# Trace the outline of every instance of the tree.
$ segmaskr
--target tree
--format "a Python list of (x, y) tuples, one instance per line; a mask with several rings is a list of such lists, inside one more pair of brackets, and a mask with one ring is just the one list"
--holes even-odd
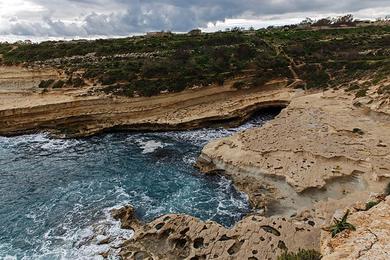
[(301, 21), (300, 25), (312, 25), (314, 22), (314, 20), (309, 17), (307, 17), (302, 21)]
[(316, 21), (313, 25), (314, 26), (328, 26), (332, 25), (332, 21), (329, 17), (327, 18), (323, 18)]
[(355, 20), (352, 14), (348, 14), (348, 15), (337, 17), (339, 18), (335, 19), (334, 24), (337, 25), (353, 25), (355, 24)]

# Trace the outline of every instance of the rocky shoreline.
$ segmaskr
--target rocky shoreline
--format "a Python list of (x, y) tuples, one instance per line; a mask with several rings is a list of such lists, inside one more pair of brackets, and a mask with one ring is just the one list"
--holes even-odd
[(250, 129), (232, 136), (214, 141), (205, 146), (196, 165), (204, 172), (223, 171), (231, 178), (235, 184), (249, 195), (253, 205), (261, 208), (267, 206), (264, 194), (268, 194), (272, 197), (277, 199), (282, 208), (288, 208), (296, 210), (305, 206), (314, 205), (317, 201), (329, 198), (338, 199), (350, 197), (354, 198), (363, 192), (381, 192), (386, 184), (385, 179), (389, 178), (390, 163), (388, 159), (390, 141), (389, 136), (383, 133), (390, 132), (390, 126), (387, 116), (375, 116), (362, 107), (353, 106), (353, 97), (347, 95), (344, 90), (320, 93), (316, 93), (294, 98), (288, 107), (275, 119), (260, 128)]
[[(188, 215), (173, 214), (163, 215), (148, 223), (141, 223), (134, 214), (134, 209), (130, 206), (112, 210), (113, 217), (121, 222), (122, 228), (134, 230), (135, 235), (120, 246), (118, 255), (123, 259), (251, 259), (276, 259), (285, 252), (296, 252), (301, 249), (320, 251), (323, 259), (389, 259), (389, 247), (387, 240), (389, 236), (390, 196), (378, 195), (371, 197), (369, 202), (374, 206), (367, 207), (368, 203), (356, 202), (345, 208), (335, 211), (333, 217), (340, 218), (347, 210), (353, 212), (347, 220), (355, 227), (355, 231), (345, 230), (334, 237), (325, 229), (332, 223), (328, 219), (321, 224), (313, 221), (308, 211), (302, 213), (293, 217), (284, 217), (280, 216), (266, 217), (256, 214), (249, 215), (237, 223), (230, 229), (211, 221), (203, 221)], [(113, 252), (109, 251), (102, 253), (102, 257), (107, 257)]]
[[(389, 182), (389, 148), (390, 140), (385, 133), (390, 132), (390, 125), (386, 107), (368, 106), (363, 103), (374, 104), (364, 99), (358, 100), (343, 90), (331, 90), (319, 93), (313, 93), (293, 98), (289, 106), (275, 119), (260, 128), (249, 129), (243, 132), (211, 142), (203, 149), (196, 166), (204, 172), (210, 174), (223, 174), (231, 178), (238, 188), (248, 194), (252, 204), (259, 212), (245, 218), (229, 230), (214, 223), (200, 221), (189, 216), (177, 215), (163, 216), (147, 224), (132, 226), (127, 218), (128, 226), (136, 230), (136, 235), (122, 246), (121, 256), (127, 260), (141, 255), (147, 259), (212, 259), (274, 259), (287, 250), (295, 252), (300, 248), (320, 250), (325, 259), (368, 259), (367, 255), (376, 259), (387, 259), (388, 249), (383, 238), (377, 239), (378, 235), (388, 237), (385, 228), (388, 218), (388, 200), (381, 202), (374, 196), (381, 196)], [(346, 212), (346, 208), (350, 208), (353, 212), (350, 218), (352, 223), (357, 226), (357, 232), (345, 231), (334, 238), (330, 238), (330, 233), (321, 229), (331, 225), (332, 219)], [(263, 245), (258, 235), (264, 233), (269, 236)], [(372, 209), (364, 208), (372, 202), (380, 204)], [(222, 235), (235, 238), (221, 242)], [(362, 247), (352, 246), (362, 240)], [(203, 247), (197, 247), (200, 240)], [(358, 200), (361, 206), (355, 206)], [(377, 220), (375, 214), (381, 215)]]
[[(261, 128), (250, 129), (232, 136), (213, 141), (204, 148), (197, 162), (197, 168), (208, 174), (222, 174), (231, 178), (238, 188), (247, 193), (256, 212), (246, 217), (231, 228), (225, 228), (214, 222), (205, 222), (190, 216), (174, 214), (162, 216), (148, 223), (140, 223), (133, 214), (131, 207), (124, 208), (114, 213), (117, 219), (121, 219), (123, 227), (135, 230), (135, 236), (121, 246), (120, 256), (125, 259), (216, 259), (275, 259), (286, 251), (296, 252), (300, 249), (320, 251), (324, 259), (387, 259), (389, 251), (386, 244), (389, 200), (382, 195), (389, 182), (388, 170), (390, 166), (388, 145), (390, 141), (386, 134), (390, 129), (385, 107), (368, 107), (364, 105), (365, 100), (357, 100), (351, 95), (341, 90), (331, 90), (325, 92), (296, 96), (281, 114)], [(352, 213), (348, 220), (356, 227), (356, 231), (345, 231), (333, 238), (325, 228), (331, 225), (333, 218), (341, 218), (348, 208)], [(284, 138), (278, 142), (282, 133)], [(303, 163), (296, 163), (298, 158)], [(371, 209), (366, 205), (374, 205)]]
[(226, 228), (212, 221), (203, 221), (188, 215), (171, 214), (162, 216), (146, 224), (142, 224), (137, 220), (131, 207), (127, 207), (112, 211), (114, 218), (121, 220), (122, 227), (135, 230), (135, 236), (123, 244), (119, 255), (124, 259), (241, 259), (273, 259), (287, 250), (296, 251), (300, 248), (313, 249), (319, 249), (319, 238), (320, 230), (311, 223), (306, 223), (279, 217), (268, 218), (257, 215), (251, 215), (246, 217), (231, 228)]
[[(390, 107), (388, 98), (375, 96), (375, 85), (368, 90), (368, 96), (359, 98), (341, 89), (307, 92), (290, 88), (285, 80), (272, 81), (262, 88), (234, 90), (231, 82), (221, 86), (213, 86), (147, 98), (131, 98), (95, 95), (89, 95), (92, 85), (84, 90), (64, 89), (44, 93), (32, 85), (40, 76), (33, 71), (24, 71), (21, 78), (13, 77), (13, 71), (0, 71), (4, 75), (12, 75), (4, 79), (1, 84), (15, 85), (14, 89), (0, 92), (0, 135), (14, 135), (44, 131), (61, 138), (84, 137), (107, 131), (159, 131), (193, 129), (208, 126), (233, 125), (241, 123), (260, 109), (272, 107), (285, 108), (281, 114), (261, 128), (254, 128), (212, 142), (205, 146), (196, 165), (202, 172), (210, 174), (219, 173), (231, 178), (236, 187), (247, 194), (256, 213), (246, 217), (230, 229), (213, 222), (207, 222), (188, 216), (174, 214), (161, 217), (147, 224), (137, 222), (130, 207), (114, 212), (114, 216), (122, 221), (123, 227), (135, 229), (135, 236), (121, 246), (121, 257), (128, 259), (275, 259), (285, 250), (296, 251), (300, 248), (320, 250), (326, 259), (342, 258), (363, 259), (363, 254), (355, 253), (352, 245), (357, 238), (353, 234), (364, 234), (373, 229), (359, 212), (351, 219), (368, 226), (364, 231), (342, 233), (344, 239), (336, 246), (328, 236), (320, 230), (330, 223), (337, 210), (348, 208), (357, 201), (368, 202), (373, 194), (381, 194), (390, 180)], [(387, 246), (377, 242), (378, 233), (371, 236), (379, 247), (374, 250), (368, 249), (370, 256), (385, 259)], [(372, 209), (383, 208), (382, 223), (388, 218), (388, 199)], [(351, 252), (347, 257), (338, 251)], [(368, 218), (376, 218), (376, 213), (369, 214)], [(52, 71), (46, 75), (53, 76)]]

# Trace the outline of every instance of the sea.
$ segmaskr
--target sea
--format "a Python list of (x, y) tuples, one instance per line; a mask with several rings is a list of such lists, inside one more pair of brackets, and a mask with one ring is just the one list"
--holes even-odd
[(204, 145), (215, 139), (225, 137), (252, 127), (260, 126), (277, 115), (279, 110), (265, 110), (258, 113), (247, 122), (237, 128), (213, 128), (185, 131), (149, 133), (109, 133), (81, 139), (52, 139), (45, 133), (12, 137), (0, 137), (0, 259), (102, 259), (100, 254), (110, 251), (110, 259), (116, 259), (115, 255), (122, 242), (133, 237), (133, 230), (120, 229), (120, 223), (112, 218), (110, 210), (131, 204), (135, 209), (137, 217), (145, 222), (167, 213), (177, 213), (188, 214), (202, 219), (215, 221), (227, 227), (231, 227), (251, 211), (247, 196), (235, 189), (230, 180), (222, 176), (202, 174), (193, 166)]

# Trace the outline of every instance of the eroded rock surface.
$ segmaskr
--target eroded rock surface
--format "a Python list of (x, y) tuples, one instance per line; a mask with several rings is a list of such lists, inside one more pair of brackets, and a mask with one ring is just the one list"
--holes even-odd
[(53, 69), (33, 69), (25, 68), (18, 66), (0, 66), (0, 92), (11, 92), (15, 91), (27, 90), (38, 86), (41, 80), (54, 79), (60, 79), (61, 77), (60, 73)]
[(281, 218), (266, 218), (259, 216), (249, 216), (245, 218), (230, 229), (224, 227), (214, 222), (205, 222), (191, 216), (171, 214), (161, 217), (143, 226), (128, 224), (126, 216), (122, 220), (122, 225), (135, 228), (135, 236), (123, 245), (120, 256), (126, 259), (157, 259), (249, 259), (276, 259), (284, 250), (296, 251), (300, 248), (319, 249), (319, 229), (307, 224)]
[(273, 199), (277, 199), (284, 209), (288, 208), (297, 209), (304, 207), (309, 207), (321, 200), (330, 198), (337, 199), (345, 197), (349, 194), (353, 198), (352, 194), (370, 191), (381, 192), (386, 182), (380, 181), (390, 176), (390, 134), (390, 122), (389, 115), (370, 110), (366, 107), (354, 106), (355, 101), (353, 96), (340, 90), (316, 93), (294, 98), (288, 107), (275, 119), (260, 128), (253, 128), (226, 138), (220, 139), (210, 143), (204, 148), (198, 162), (198, 166), (204, 171), (225, 170), (239, 188), (248, 193), (254, 205), (262, 207), (268, 200), (266, 190)]
[(325, 231), (322, 232), (321, 250), (324, 255), (323, 260), (342, 259), (365, 259), (369, 260), (373, 259), (378, 260), (385, 260), (390, 259), (390, 245), (389, 241), (390, 237), (390, 197), (387, 197), (387, 199), (367, 211), (358, 211), (351, 214), (348, 218), (348, 222), (354, 225), (357, 231), (344, 231), (333, 238)]

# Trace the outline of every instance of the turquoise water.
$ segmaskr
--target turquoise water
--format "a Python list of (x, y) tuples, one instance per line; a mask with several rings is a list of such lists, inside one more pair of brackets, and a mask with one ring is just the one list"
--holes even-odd
[[(119, 223), (111, 219), (109, 211), (113, 208), (128, 204), (133, 205), (139, 218), (146, 221), (167, 213), (185, 213), (207, 220), (213, 220), (230, 227), (250, 211), (246, 195), (236, 191), (229, 180), (219, 176), (204, 176), (192, 166), (204, 145), (209, 141), (260, 124), (276, 115), (277, 111), (266, 111), (242, 126), (231, 129), (209, 129), (181, 132), (151, 133), (119, 133), (102, 135), (83, 139), (58, 140), (52, 139), (43, 134), (22, 136), (9, 138), (0, 136), (0, 259), (84, 259), (99, 258), (99, 253), (104, 252), (132, 236), (132, 231), (119, 229)], [(99, 240), (110, 237), (110, 244), (99, 245)]]

